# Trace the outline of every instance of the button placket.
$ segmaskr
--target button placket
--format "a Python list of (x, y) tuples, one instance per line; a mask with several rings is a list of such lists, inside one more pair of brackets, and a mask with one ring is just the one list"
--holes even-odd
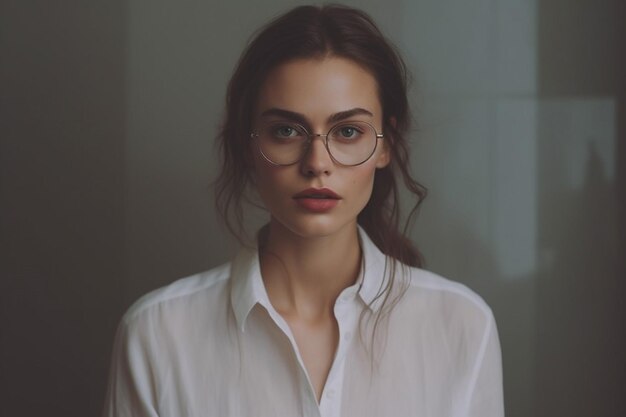
[(339, 417), (341, 402), (345, 363), (346, 354), (350, 345), (358, 312), (358, 306), (354, 304), (356, 291), (346, 291), (338, 297), (334, 308), (335, 316), (338, 322), (340, 338), (334, 363), (329, 375), (326, 387), (323, 394), (321, 408), (320, 410), (323, 417)]

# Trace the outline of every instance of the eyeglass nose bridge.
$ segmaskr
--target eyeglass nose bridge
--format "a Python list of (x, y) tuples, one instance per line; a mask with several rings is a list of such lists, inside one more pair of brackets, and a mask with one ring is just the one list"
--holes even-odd
[(329, 133), (324, 134), (318, 133), (310, 133), (306, 132), (307, 135), (310, 141), (315, 137), (322, 137), (326, 140), (324, 141), (327, 142), (329, 134)]
[(331, 132), (325, 134), (319, 133), (310, 133), (304, 130), (307, 136), (306, 146), (301, 155), (300, 161), (304, 159), (309, 153), (314, 139), (317, 137), (323, 138), (324, 146), (330, 158), (334, 161), (338, 163), (330, 151), (328, 137)]

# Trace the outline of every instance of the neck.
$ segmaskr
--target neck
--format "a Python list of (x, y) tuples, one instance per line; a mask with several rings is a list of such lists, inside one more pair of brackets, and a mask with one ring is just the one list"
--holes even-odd
[(260, 251), (261, 273), (272, 305), (283, 316), (296, 316), (307, 319), (315, 319), (333, 315), (333, 307), (336, 299), (343, 289), (355, 283), (361, 266), (361, 255), (356, 224), (348, 225), (333, 235), (320, 237), (304, 237), (297, 235), (276, 222), (271, 220), (266, 241)]

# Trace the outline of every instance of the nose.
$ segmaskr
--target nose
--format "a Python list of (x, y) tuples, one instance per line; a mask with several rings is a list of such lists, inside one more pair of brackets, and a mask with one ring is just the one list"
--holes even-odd
[(334, 163), (326, 147), (325, 142), (326, 138), (322, 135), (311, 135), (310, 143), (306, 153), (300, 163), (302, 173), (306, 176), (314, 176), (327, 175), (331, 173)]

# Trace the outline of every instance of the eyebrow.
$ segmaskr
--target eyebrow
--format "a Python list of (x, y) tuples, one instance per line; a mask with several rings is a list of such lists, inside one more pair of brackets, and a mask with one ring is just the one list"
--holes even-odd
[[(291, 120), (304, 125), (308, 125), (308, 122), (306, 118), (303, 114), (279, 108), (270, 108), (270, 109), (263, 111), (260, 116), (263, 117), (276, 116)], [(364, 115), (373, 117), (373, 114), (368, 110), (361, 108), (354, 108), (348, 110), (335, 113), (329, 116), (327, 120), (328, 123), (333, 123), (350, 118), (357, 115)]]

